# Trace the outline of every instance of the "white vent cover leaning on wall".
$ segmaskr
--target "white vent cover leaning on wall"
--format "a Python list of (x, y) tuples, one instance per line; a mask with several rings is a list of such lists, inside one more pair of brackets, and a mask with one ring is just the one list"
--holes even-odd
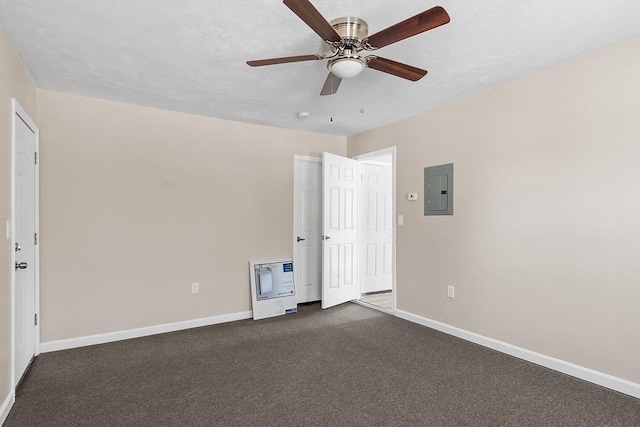
[(293, 274), (293, 264), (291, 259), (275, 259), (277, 260), (257, 261), (250, 261), (250, 275), (252, 298), (253, 319), (256, 320), (286, 314), (297, 313), (297, 304)]

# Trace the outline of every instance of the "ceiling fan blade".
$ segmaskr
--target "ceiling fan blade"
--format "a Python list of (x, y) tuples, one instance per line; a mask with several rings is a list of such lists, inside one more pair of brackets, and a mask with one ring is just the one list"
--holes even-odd
[(367, 67), (396, 76), (413, 81), (417, 81), (426, 75), (427, 71), (422, 69), (388, 59), (374, 56), (373, 57), (369, 57)]
[(308, 0), (284, 0), (283, 3), (288, 7), (324, 40), (329, 41), (337, 42), (341, 41), (341, 37), (328, 22)]
[(450, 18), (447, 12), (441, 6), (436, 6), (387, 28), (368, 37), (368, 43), (373, 48), (380, 48), (421, 33), (432, 29), (450, 22)]
[(313, 54), (311, 55), (304, 55), (294, 56), (275, 58), (256, 60), (247, 61), (247, 64), (254, 67), (279, 64), (297, 62), (313, 60), (317, 60), (324, 59), (324, 56), (319, 54)]
[(331, 73), (330, 72), (326, 80), (320, 93), (320, 95), (331, 95), (336, 93), (340, 84), (342, 79), (338, 77)]

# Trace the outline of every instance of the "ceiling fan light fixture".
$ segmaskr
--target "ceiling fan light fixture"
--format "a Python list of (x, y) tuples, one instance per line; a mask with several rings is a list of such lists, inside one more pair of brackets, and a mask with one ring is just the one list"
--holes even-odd
[(352, 78), (358, 75), (364, 70), (365, 66), (365, 61), (359, 57), (344, 57), (342, 58), (338, 58), (329, 62), (328, 67), (329, 71), (337, 77), (344, 79)]

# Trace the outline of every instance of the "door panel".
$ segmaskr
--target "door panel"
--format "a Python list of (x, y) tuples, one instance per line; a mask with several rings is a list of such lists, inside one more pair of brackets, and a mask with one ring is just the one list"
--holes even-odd
[(366, 262), (366, 275), (368, 276), (375, 275), (376, 263), (376, 244), (370, 243), (366, 245), (367, 248), (365, 264)]
[(376, 232), (377, 228), (377, 192), (368, 191), (366, 192), (368, 201), (366, 213), (367, 222), (366, 220), (367, 230)]
[[(392, 233), (392, 229), (393, 225), (392, 222), (393, 218), (392, 213), (392, 204), (393, 202), (391, 193), (385, 194), (384, 207), (385, 205), (384, 212), (384, 231), (387, 232)], [(386, 184), (390, 190), (392, 187), (390, 180), (391, 177), (389, 177), (389, 182)]]
[[(354, 248), (356, 244), (350, 243), (344, 243), (344, 258), (343, 262), (344, 268), (344, 286), (350, 286), (354, 285), (354, 270), (355, 258), (354, 260), (355, 253)], [(355, 297), (350, 299), (356, 298)]]
[[(295, 185), (294, 200), (294, 213), (295, 217), (294, 236), (294, 278), (298, 303), (321, 300), (321, 242), (320, 237), (322, 228), (321, 217), (321, 207), (322, 203), (321, 188), (322, 168), (320, 159), (296, 158), (294, 176)], [(298, 241), (298, 237), (305, 240)]]
[(358, 290), (356, 286), (357, 268), (357, 256), (358, 202), (358, 161), (327, 153), (323, 153), (323, 234), (325, 238), (323, 245), (322, 308), (328, 308), (357, 298)]
[(15, 241), (21, 248), (15, 252), (15, 259), (17, 263), (26, 263), (26, 268), (15, 270), (15, 369), (16, 381), (22, 377), (35, 353), (35, 266), (35, 244), (34, 240), (35, 232), (35, 164), (34, 160), (36, 139), (35, 134), (17, 114), (15, 118), (16, 134), (15, 159), (15, 221), (14, 225)]
[(362, 195), (361, 202), (362, 210), (361, 225), (361, 244), (363, 256), (361, 263), (360, 291), (364, 293), (388, 290), (392, 290), (392, 166), (375, 165), (363, 163), (360, 168), (362, 186), (361, 191)]
[(354, 217), (355, 213), (354, 207), (355, 193), (353, 189), (345, 188), (344, 191), (344, 210), (345, 208), (344, 217), (344, 230), (355, 231), (354, 224), (355, 226), (356, 221)]
[(335, 244), (329, 244), (328, 247), (329, 254), (328, 258), (329, 264), (328, 263), (329, 279), (329, 284), (330, 288), (338, 288), (340, 280), (340, 273), (339, 269), (340, 267), (339, 258), (339, 254), (340, 250), (339, 245)]
[(392, 271), (392, 244), (390, 243), (385, 243), (384, 246), (384, 253), (383, 270), (383, 274), (387, 275), (391, 275)]
[(328, 210), (330, 214), (329, 231), (339, 231), (340, 227), (340, 187), (332, 187), (329, 189), (330, 193)]
[(311, 191), (302, 191), (301, 193), (302, 227), (301, 231), (306, 232), (312, 232), (318, 228), (316, 222), (318, 218), (317, 211), (316, 211), (318, 207), (316, 197), (318, 195)]

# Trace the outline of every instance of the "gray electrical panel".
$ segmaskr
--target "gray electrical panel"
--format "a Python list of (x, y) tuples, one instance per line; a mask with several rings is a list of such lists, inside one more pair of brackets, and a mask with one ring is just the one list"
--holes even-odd
[(453, 163), (424, 168), (424, 216), (437, 215), (453, 215)]

